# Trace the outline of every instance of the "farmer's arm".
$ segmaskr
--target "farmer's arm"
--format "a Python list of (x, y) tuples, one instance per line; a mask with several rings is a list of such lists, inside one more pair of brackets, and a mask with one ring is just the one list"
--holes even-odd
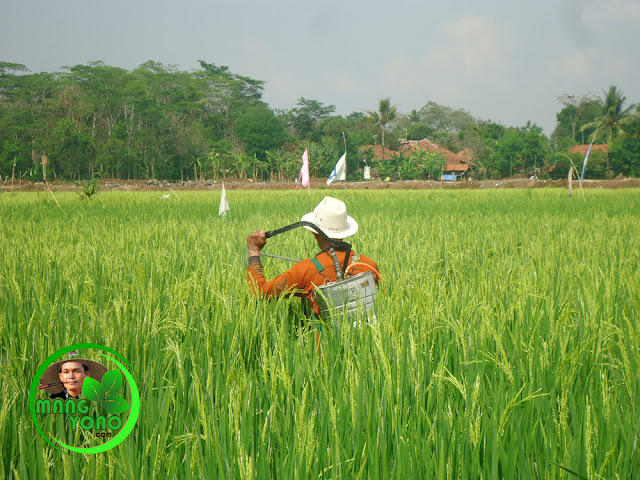
[(259, 230), (247, 236), (247, 241), (249, 260), (248, 271), (248, 281), (254, 293), (266, 298), (276, 297), (293, 290), (300, 280), (297, 270), (295, 266), (283, 274), (276, 277), (268, 282), (264, 276), (260, 257), (260, 253), (266, 242), (266, 236), (264, 230)]

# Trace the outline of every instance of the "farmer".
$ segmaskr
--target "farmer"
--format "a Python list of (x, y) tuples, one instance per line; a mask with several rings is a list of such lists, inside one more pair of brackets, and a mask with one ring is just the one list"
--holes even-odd
[[(265, 298), (271, 298), (291, 294), (307, 298), (315, 315), (319, 317), (319, 309), (312, 293), (315, 287), (338, 279), (330, 251), (330, 243), (310, 227), (304, 226), (313, 233), (321, 252), (316, 255), (314, 260), (306, 259), (299, 262), (282, 274), (269, 281), (265, 279), (261, 265), (260, 252), (267, 242), (265, 230), (258, 230), (247, 237), (249, 261), (248, 270), (248, 280), (254, 292)], [(341, 240), (356, 233), (359, 225), (353, 218), (347, 215), (346, 205), (340, 200), (330, 197), (325, 197), (312, 212), (305, 214), (301, 220), (315, 224), (331, 239)], [(343, 270), (354, 261), (365, 264), (378, 271), (377, 265), (372, 259), (351, 251), (346, 244), (335, 248), (338, 261)], [(366, 266), (359, 265), (351, 269), (349, 273), (359, 273), (369, 270)]]
[(101, 381), (103, 375), (106, 371), (106, 367), (97, 362), (85, 359), (74, 359), (57, 362), (48, 367), (41, 379), (41, 384), (48, 385), (52, 385), (46, 388), (49, 393), (49, 398), (75, 399), (81, 398), (84, 381), (91, 369), (93, 379)]

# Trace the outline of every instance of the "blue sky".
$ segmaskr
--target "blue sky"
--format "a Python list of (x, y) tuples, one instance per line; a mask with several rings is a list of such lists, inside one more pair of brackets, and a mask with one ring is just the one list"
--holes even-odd
[(560, 108), (559, 95), (600, 94), (612, 84), (622, 89), (629, 103), (640, 103), (640, 0), (544, 0), (533, 2), (513, 0), (443, 2), (408, 0), (384, 1), (209, 0), (0, 0), (0, 60), (25, 64), (31, 72), (58, 71), (63, 67), (101, 60), (109, 65), (132, 69), (150, 59), (186, 70), (198, 69), (197, 59), (229, 67), (233, 72), (266, 81), (264, 100), (273, 108), (292, 109), (300, 96), (335, 105), (338, 114), (375, 109), (380, 98), (389, 97), (404, 114), (431, 101), (469, 111), (474, 117), (493, 120), (507, 126), (522, 126), (529, 120), (541, 126), (550, 135)]

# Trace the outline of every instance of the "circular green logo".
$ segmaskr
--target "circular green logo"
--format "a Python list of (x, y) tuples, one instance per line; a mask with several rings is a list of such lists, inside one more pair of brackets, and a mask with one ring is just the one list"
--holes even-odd
[[(31, 384), (29, 403), (30, 412), (37, 430), (47, 443), (61, 452), (96, 453), (104, 452), (120, 444), (131, 432), (136, 424), (140, 409), (140, 396), (138, 387), (131, 372), (136, 373), (127, 360), (117, 352), (105, 346), (89, 343), (70, 345), (57, 351), (45, 360), (38, 370)], [(80, 447), (67, 444), (57, 437), (73, 431), (95, 432), (95, 437), (109, 438), (103, 444), (87, 447)], [(99, 356), (115, 366), (111, 371), (96, 361), (70, 357), (60, 362), (59, 357), (80, 349), (100, 350)], [(43, 417), (56, 416), (61, 419), (55, 435), (45, 433), (38, 416)], [(126, 380), (130, 394), (131, 406), (121, 394), (123, 375)], [(51, 394), (48, 399), (39, 398), (38, 391), (46, 388)], [(128, 411), (128, 415), (124, 423), (122, 418)]]

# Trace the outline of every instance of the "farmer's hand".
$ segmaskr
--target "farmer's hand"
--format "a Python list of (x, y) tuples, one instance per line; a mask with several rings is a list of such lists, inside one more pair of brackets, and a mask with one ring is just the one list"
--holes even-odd
[(247, 244), (250, 258), (252, 256), (259, 256), (262, 249), (266, 243), (266, 235), (264, 230), (259, 230), (247, 236)]

